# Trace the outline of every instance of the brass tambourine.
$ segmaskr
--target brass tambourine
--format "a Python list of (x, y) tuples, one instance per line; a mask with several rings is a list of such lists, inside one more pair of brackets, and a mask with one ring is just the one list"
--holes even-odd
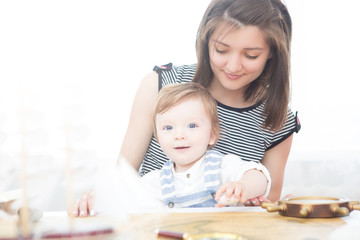
[(269, 212), (279, 212), (280, 215), (285, 216), (307, 218), (323, 218), (340, 217), (347, 216), (351, 211), (356, 210), (360, 210), (360, 201), (351, 201), (347, 198), (343, 197), (334, 197), (312, 196), (297, 197), (288, 197), (273, 203), (263, 203), (261, 206)]

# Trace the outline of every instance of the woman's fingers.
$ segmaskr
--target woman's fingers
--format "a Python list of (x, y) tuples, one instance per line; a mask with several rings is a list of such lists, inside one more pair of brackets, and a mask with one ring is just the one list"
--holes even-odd
[(249, 199), (243, 204), (246, 206), (259, 206), (264, 202), (271, 202), (268, 199), (262, 196), (259, 197), (250, 199)]
[(79, 214), (79, 204), (80, 200), (76, 200), (73, 204), (73, 206), (69, 207), (68, 210), (68, 215), (70, 216), (77, 217)]
[(292, 194), (288, 194), (284, 196), (284, 199), (290, 198), (295, 196)]
[(256, 198), (253, 198), (246, 200), (244, 203), (245, 206), (259, 206), (260, 204), (259, 200)]
[(272, 202), (263, 196), (259, 196), (261, 197), (258, 197), (258, 199), (260, 202), (260, 204), (264, 202)]
[(84, 192), (86, 193), (82, 193), (81, 198), (80, 196), (79, 207), (78, 206), (79, 215), (77, 216), (82, 217), (86, 217), (88, 213), (88, 192)]
[(68, 215), (75, 217), (82, 217), (93, 216), (96, 214), (94, 206), (94, 196), (93, 191), (89, 191), (91, 192), (86, 192), (82, 193), (79, 199), (75, 201), (72, 207), (73, 208), (68, 208)]
[(252, 206), (260, 206), (261, 204), (258, 198), (253, 198), (250, 200), (252, 204)]
[(93, 191), (90, 191), (87, 198), (88, 208), (88, 212), (90, 216), (94, 216), (95, 215), (94, 200), (94, 196)]

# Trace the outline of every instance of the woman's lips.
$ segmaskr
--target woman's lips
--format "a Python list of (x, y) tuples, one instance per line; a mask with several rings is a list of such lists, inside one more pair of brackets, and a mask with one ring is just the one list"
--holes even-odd
[(226, 73), (223, 73), (227, 76), (226, 77), (232, 80), (236, 80), (242, 77), (244, 74), (238, 75), (236, 75), (224, 72)]

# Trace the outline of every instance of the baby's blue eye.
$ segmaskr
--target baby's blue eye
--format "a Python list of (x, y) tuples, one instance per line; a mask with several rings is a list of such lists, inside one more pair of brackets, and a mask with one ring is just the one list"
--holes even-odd
[(189, 126), (187, 127), (192, 128), (196, 128), (196, 124), (189, 124)]
[(167, 130), (172, 130), (173, 127), (171, 126), (165, 126), (164, 129)]

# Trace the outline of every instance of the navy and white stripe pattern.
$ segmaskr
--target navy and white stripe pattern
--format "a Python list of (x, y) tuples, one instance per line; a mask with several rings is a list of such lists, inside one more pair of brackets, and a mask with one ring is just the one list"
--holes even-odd
[(183, 207), (213, 207), (216, 203), (213, 196), (216, 192), (220, 185), (220, 167), (223, 154), (216, 151), (210, 150), (204, 155), (205, 167), (205, 172), (204, 177), (205, 185), (201, 191), (179, 197), (177, 196), (175, 187), (174, 182), (174, 178), (173, 174), (172, 169), (173, 162), (170, 160), (166, 162), (161, 170), (160, 174), (161, 192), (162, 190), (163, 200), (164, 204), (171, 208), (176, 207), (178, 208)]
[[(294, 115), (289, 108), (286, 121), (282, 129), (276, 133), (262, 127), (265, 120), (264, 113), (265, 104), (261, 103), (247, 108), (233, 108), (218, 102), (218, 111), (221, 130), (220, 137), (217, 143), (213, 148), (224, 154), (234, 154), (241, 157), (243, 160), (250, 161), (260, 162), (264, 156), (265, 152), (275, 146), (296, 131), (296, 120)], [(187, 82), (191, 81), (195, 73), (196, 65), (172, 66), (166, 70), (159, 71), (159, 81), (162, 86), (169, 84)], [(154, 137), (153, 136), (150, 143), (139, 171), (141, 176), (152, 170), (161, 168), (164, 163), (169, 160), (165, 155)]]

